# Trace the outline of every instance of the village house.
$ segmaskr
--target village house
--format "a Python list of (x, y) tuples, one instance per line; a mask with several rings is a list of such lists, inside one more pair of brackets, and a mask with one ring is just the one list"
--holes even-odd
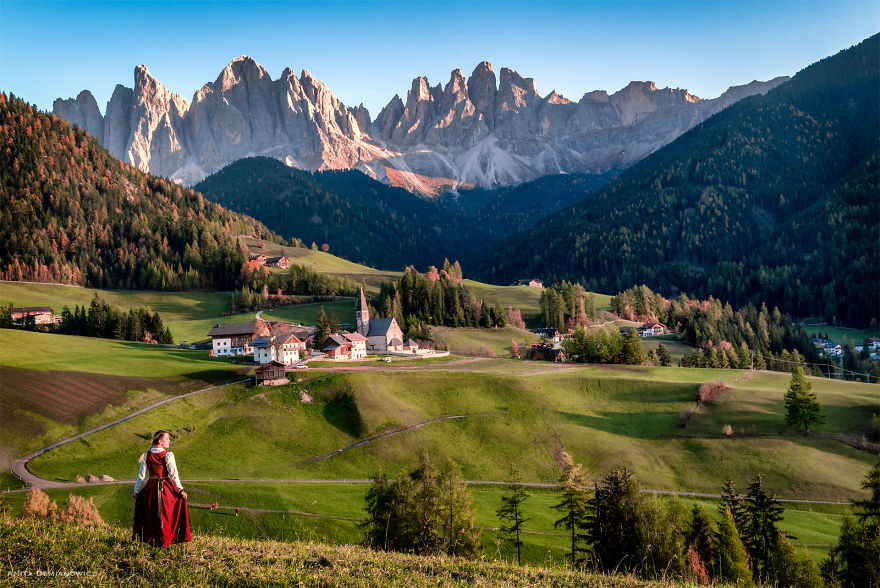
[(667, 330), (663, 324), (658, 322), (647, 322), (637, 328), (639, 337), (661, 336), (666, 334)]
[(543, 288), (543, 283), (541, 279), (531, 278), (527, 279), (523, 279), (517, 280), (511, 285), (516, 286), (526, 286), (539, 288)]
[(54, 314), (52, 307), (12, 307), (11, 320), (16, 324), (24, 324), (30, 316), (32, 317), (35, 325), (46, 325), (55, 324), (61, 322), (62, 317)]
[(265, 258), (265, 265), (269, 267), (276, 267), (284, 269), (289, 269), (289, 260), (283, 256), (278, 257), (273, 257)]
[(247, 263), (250, 268), (255, 269), (261, 267), (267, 263), (267, 259), (265, 255), (261, 254), (257, 255), (253, 255), (249, 256)]
[(250, 355), (252, 352), (252, 343), (256, 337), (256, 323), (235, 323), (233, 324), (216, 324), (210, 330), (208, 335), (212, 340), (212, 357)]
[(253, 339), (252, 345), (255, 363), (264, 364), (276, 361), (287, 367), (299, 361), (301, 352), (305, 352), (306, 344), (295, 336), (292, 331), (286, 331), (277, 327), (272, 334), (264, 335)]
[(394, 318), (371, 319), (369, 313), (363, 288), (360, 288), (358, 301), (356, 307), (356, 314), (357, 332), (367, 339), (367, 350), (383, 352), (392, 351), (405, 351), (403, 332)]
[(366, 358), (366, 351), (367, 339), (359, 333), (342, 332), (338, 334), (331, 334), (322, 346), (321, 351), (327, 355), (328, 359), (337, 360), (354, 360)]

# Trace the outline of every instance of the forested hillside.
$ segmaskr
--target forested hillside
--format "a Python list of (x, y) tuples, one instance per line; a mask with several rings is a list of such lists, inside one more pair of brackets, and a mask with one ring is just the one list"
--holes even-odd
[(547, 281), (576, 280), (595, 291), (618, 291), (642, 282), (668, 296), (683, 291), (698, 297), (714, 296), (739, 306), (764, 302), (796, 316), (822, 316), (860, 327), (880, 318), (880, 299), (876, 294), (876, 279), (880, 272), (880, 201), (877, 197), (880, 124), (880, 34), (860, 44), (811, 66), (766, 95), (747, 98), (715, 116), (630, 169), (589, 199), (553, 215), (528, 232), (514, 235), (491, 252), (478, 273), (483, 278), (500, 283), (522, 275), (539, 275)]
[(269, 228), (287, 237), (296, 237), (306, 243), (314, 242), (320, 247), (327, 243), (330, 252), (352, 261), (386, 269), (400, 269), (409, 264), (421, 265), (438, 264), (458, 246), (473, 248), (477, 238), (461, 223), (429, 202), (401, 189), (386, 186), (357, 171), (332, 171), (311, 173), (291, 168), (274, 159), (259, 157), (238, 160), (194, 187), (212, 201), (263, 220)]
[(41, 112), (12, 95), (0, 94), (0, 237), (0, 275), (3, 279), (62, 282), (104, 288), (137, 288), (169, 290), (211, 287), (227, 289), (236, 285), (245, 254), (236, 241), (237, 234), (273, 236), (261, 223), (223, 209), (190, 189), (184, 189), (165, 178), (148, 175), (114, 158), (92, 137), (58, 117)]
[(207, 178), (195, 187), (210, 200), (259, 219), (275, 232), (321, 246), (326, 243), (330, 252), (350, 260), (380, 268), (397, 270), (409, 265), (439, 265), (444, 258), (459, 259), (465, 268), (473, 266), (488, 249), (513, 233), (527, 229), (552, 212), (580, 201), (606, 183), (611, 176), (582, 174), (550, 176), (511, 188), (461, 190), (445, 194), (436, 199), (429, 199), (380, 183), (357, 171), (330, 171), (311, 173), (286, 166), (274, 158), (257, 157), (240, 160)]

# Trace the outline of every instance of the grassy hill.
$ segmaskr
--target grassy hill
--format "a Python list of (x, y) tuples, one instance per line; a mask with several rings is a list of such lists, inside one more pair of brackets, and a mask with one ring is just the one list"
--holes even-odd
[[(193, 430), (172, 442), (192, 502), (257, 509), (236, 518), (227, 510), (192, 509), (193, 523), (200, 531), (254, 538), (315, 539), (337, 543), (358, 541), (355, 519), (361, 517), (366, 484), (342, 485), (333, 481), (367, 479), (381, 466), (392, 476), (411, 468), (417, 447), (424, 447), (436, 463), (454, 458), (470, 480), (504, 480), (510, 463), (518, 464), (529, 482), (553, 482), (559, 474), (556, 452), (566, 450), (595, 480), (613, 467), (630, 467), (646, 489), (716, 493), (728, 477), (744, 488), (754, 473), (762, 472), (768, 488), (780, 497), (843, 501), (859, 496), (858, 483), (875, 458), (845, 443), (859, 434), (880, 405), (875, 385), (811, 379), (828, 419), (812, 437), (804, 437), (784, 426), (782, 398), (789, 376), (771, 372), (611, 366), (566, 366), (499, 359), (403, 366), (342, 373), (311, 369), (295, 375), (306, 380), (275, 388), (225, 387), (178, 400), (77, 442), (56, 449), (30, 462), (30, 470), (46, 478), (71, 481), (87, 473), (133, 479), (138, 456), (155, 428)], [(123, 386), (124, 394), (76, 414), (38, 413), (24, 404), (27, 395), (3, 396), (21, 414), (45, 427), (43, 434), (28, 436), (4, 419), (3, 434), (20, 453), (107, 421), (175, 391), (209, 366), (232, 380), (237, 366), (196, 353), (114, 341), (68, 337), (6, 330), (0, 336), (2, 367), (43, 374), (42, 387), (58, 395), (71, 393), (59, 384), (78, 370), (90, 378), (152, 376), (152, 387)], [(835, 535), (845, 506), (789, 504), (784, 526), (820, 558)], [(552, 525), (552, 492), (536, 489), (528, 511), (533, 518), (526, 544), (527, 561), (538, 564), (565, 553), (565, 540)], [(500, 487), (473, 485), (478, 525), (484, 527), (484, 549), (489, 557), (509, 557), (509, 550), (496, 544), (494, 509), (500, 500)], [(103, 516), (115, 524), (126, 525), (131, 515), (130, 492), (125, 486), (82, 487), (76, 493), (94, 497)], [(698, 411), (685, 429), (678, 428), (679, 411), (692, 405), (699, 384), (722, 377), (731, 390)], [(309, 459), (381, 433), (448, 415), (463, 415), (367, 443), (322, 461)], [(191, 481), (266, 479), (265, 483)], [(279, 482), (279, 480), (328, 480), (324, 483)], [(727, 423), (735, 430), (731, 439), (721, 433)], [(46, 350), (43, 359), (32, 359), (34, 349)], [(301, 392), (306, 391), (315, 401), (304, 405)], [(64, 499), (67, 491), (50, 491), (53, 498)], [(49, 369), (68, 370), (57, 378)], [(21, 495), (8, 501), (20, 504)]]
[(452, 586), (485, 586), (518, 588), (522, 586), (671, 586), (680, 584), (648, 582), (624, 575), (607, 575), (575, 571), (562, 567), (520, 567), (507, 562), (468, 560), (443, 556), (429, 557), (377, 552), (355, 546), (337, 546), (311, 542), (251, 541), (196, 533), (191, 543), (162, 550), (156, 550), (130, 541), (130, 530), (123, 528), (89, 528), (35, 520), (13, 520), (3, 516), (0, 527), (5, 546), (0, 558), (0, 570), (33, 574), (46, 570), (83, 572), (89, 584), (99, 586), (123, 586), (162, 585), (202, 587), (254, 585), (267, 586), (397, 586), (405, 587)]

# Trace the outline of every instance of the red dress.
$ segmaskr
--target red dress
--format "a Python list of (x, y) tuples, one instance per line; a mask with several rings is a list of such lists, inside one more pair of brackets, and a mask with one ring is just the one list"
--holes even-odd
[(164, 547), (174, 543), (182, 543), (191, 540), (186, 500), (180, 496), (173, 482), (168, 476), (168, 470), (165, 463), (166, 451), (158, 452), (147, 451), (146, 456), (148, 479), (136, 497), (133, 530), (133, 539), (138, 539), (155, 547)]

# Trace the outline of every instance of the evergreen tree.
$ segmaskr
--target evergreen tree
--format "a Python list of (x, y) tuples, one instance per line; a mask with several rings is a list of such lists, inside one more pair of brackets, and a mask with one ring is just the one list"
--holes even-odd
[(316, 348), (320, 349), (320, 348), (331, 333), (329, 318), (322, 305), (316, 319), (315, 342)]
[(685, 539), (686, 545), (694, 549), (699, 556), (701, 562), (714, 578), (718, 573), (718, 532), (714, 517), (704, 505), (694, 503), (691, 512), (691, 516)]
[(858, 500), (852, 501), (852, 504), (860, 523), (867, 525), (880, 525), (880, 461), (877, 461), (872, 467), (861, 484), (862, 488), (871, 494), (870, 498), (863, 500)]
[(776, 585), (792, 588), (821, 588), (823, 584), (819, 568), (817, 564), (806, 553), (799, 555), (785, 533), (780, 533), (774, 549), (773, 558), (775, 565), (774, 581)]
[(623, 344), (623, 348), (622, 363), (629, 365), (639, 365), (646, 360), (646, 354), (636, 330), (632, 329), (627, 336)]
[(587, 480), (583, 474), (581, 465), (569, 464), (564, 470), (557, 484), (557, 491), (561, 498), (560, 502), (552, 507), (565, 515), (554, 523), (555, 528), (562, 527), (570, 531), (570, 550), (569, 554), (572, 567), (576, 567), (586, 562), (586, 555), (590, 548), (582, 545), (589, 540), (589, 536), (585, 533), (590, 513), (590, 501), (587, 489)]
[(806, 378), (802, 368), (798, 365), (793, 371), (788, 391), (785, 395), (786, 421), (788, 425), (803, 425), (805, 433), (808, 433), (811, 425), (822, 423), (825, 419), (815, 393), (811, 391), (811, 384)]
[(639, 529), (638, 521), (642, 504), (642, 497), (637, 483), (631, 474), (625, 469), (613, 470), (599, 482), (589, 506), (588, 533), (593, 545), (594, 564), (600, 569), (608, 571), (620, 568), (633, 569), (640, 563), (642, 548), (640, 535), (644, 530)]
[(664, 367), (668, 367), (672, 365), (671, 357), (668, 351), (665, 346), (661, 342), (658, 346), (656, 353), (657, 360), (659, 365)]
[(501, 499), (501, 504), (496, 511), (496, 515), (502, 522), (500, 529), (506, 540), (516, 547), (517, 555), (517, 564), (521, 566), (521, 549), (522, 543), (520, 536), (524, 523), (529, 520), (522, 511), (522, 504), (530, 497), (522, 483), (522, 476), (516, 466), (512, 464), (509, 480), (505, 487), (505, 491)]
[(725, 510), (718, 525), (717, 543), (718, 561), (718, 581), (738, 586), (753, 586), (751, 575), (749, 571), (747, 554), (738, 532), (732, 515), (729, 510)]
[[(328, 315), (328, 326), (330, 333), (335, 334), (340, 332), (340, 327), (338, 318), (335, 311), (331, 311)], [(403, 325), (403, 323), (400, 324)]]
[(474, 511), (472, 501), (472, 496), (458, 464), (450, 460), (445, 463), (437, 479), (438, 495), (438, 522), (441, 529), (440, 534), (442, 538), (441, 549), (445, 554), (469, 557), (475, 556), (480, 551), (480, 531), (474, 527)]
[(736, 493), (734, 480), (728, 480), (723, 489), (721, 495), (721, 501), (719, 505), (719, 511), (722, 515), (726, 512), (730, 513), (734, 521), (735, 526), (740, 536), (747, 532), (750, 522), (749, 513), (744, 504), (744, 499)]
[(750, 555), (755, 579), (759, 581), (771, 580), (775, 572), (775, 566), (774, 555), (779, 534), (776, 524), (783, 519), (784, 509), (775, 497), (766, 493), (763, 487), (763, 477), (758, 473), (749, 486), (746, 496), (745, 506), (749, 514), (749, 524), (743, 538)]

